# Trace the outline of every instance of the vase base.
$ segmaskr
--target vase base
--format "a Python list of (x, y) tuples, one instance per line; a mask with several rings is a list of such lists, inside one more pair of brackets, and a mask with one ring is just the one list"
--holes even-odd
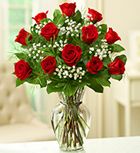
[(66, 152), (81, 151), (85, 150), (84, 149), (83, 146), (80, 146), (76, 148), (72, 148), (60, 147), (60, 149), (63, 153), (63, 151)]

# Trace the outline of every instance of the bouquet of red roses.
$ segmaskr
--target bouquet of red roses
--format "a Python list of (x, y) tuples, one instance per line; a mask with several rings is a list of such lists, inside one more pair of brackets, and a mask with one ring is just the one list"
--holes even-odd
[(15, 41), (21, 44), (23, 49), (25, 49), (20, 52), (14, 53), (19, 60), (15, 65), (14, 73), (17, 77), (16, 83), (17, 87), (25, 82), (31, 83), (36, 85), (38, 84), (42, 87), (47, 87), (48, 93), (55, 92), (64, 92), (68, 96), (73, 95), (78, 88), (83, 88), (85, 85), (97, 92), (103, 92), (103, 87), (111, 85), (110, 78), (121, 80), (123, 74), (125, 70), (126, 56), (120, 53), (125, 49), (115, 42), (122, 39), (118, 35), (112, 28), (108, 28), (106, 24), (101, 24), (98, 22), (102, 20), (102, 14), (92, 9), (88, 8), (88, 15), (83, 16), (79, 10), (76, 11), (76, 3), (65, 3), (60, 6), (61, 11), (55, 9), (53, 16), (53, 20), (46, 16), (48, 12), (42, 12), (33, 17), (36, 23), (32, 25), (29, 33), (25, 29), (21, 29)]
[(18, 86), (26, 82), (37, 85), (41, 87), (46, 87), (48, 93), (55, 92), (59, 92), (62, 100), (60, 105), (54, 110), (52, 117), (52, 123), (55, 134), (62, 150), (77, 150), (82, 148), (84, 139), (87, 135), (89, 128), (89, 122), (90, 120), (88, 111), (81, 105), (82, 101), (81, 100), (84, 87), (87, 86), (97, 92), (103, 92), (103, 87), (110, 86), (110, 79), (112, 78), (117, 80), (121, 80), (125, 70), (126, 56), (121, 52), (125, 49), (115, 42), (122, 39), (118, 35), (112, 28), (108, 28), (106, 24), (101, 24), (98, 22), (102, 20), (102, 14), (94, 10), (89, 8), (87, 15), (82, 15), (78, 9), (76, 12), (76, 3), (65, 3), (60, 6), (61, 11), (55, 9), (53, 16), (53, 20), (47, 17), (48, 12), (42, 12), (33, 17), (36, 23), (31, 26), (30, 32), (21, 29), (15, 41), (21, 44), (23, 49), (19, 52), (15, 53), (16, 57), (20, 60), (15, 65), (14, 73), (17, 77), (16, 84)]

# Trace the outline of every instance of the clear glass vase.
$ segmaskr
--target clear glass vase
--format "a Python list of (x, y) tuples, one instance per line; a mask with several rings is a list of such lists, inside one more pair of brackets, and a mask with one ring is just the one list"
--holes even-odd
[(54, 109), (52, 115), (52, 124), (55, 135), (58, 142), (61, 150), (66, 151), (82, 150), (84, 141), (87, 136), (89, 130), (90, 122), (90, 114), (88, 110), (82, 103), (82, 99), (84, 91), (83, 89), (78, 89), (75, 94), (71, 96), (67, 96), (63, 93), (59, 93), (60, 101), (60, 102)]

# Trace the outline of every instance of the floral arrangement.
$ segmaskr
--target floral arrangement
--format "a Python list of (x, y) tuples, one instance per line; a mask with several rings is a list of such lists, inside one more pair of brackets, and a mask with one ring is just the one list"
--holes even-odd
[(53, 15), (53, 19), (48, 18), (48, 12), (42, 12), (36, 15), (33, 19), (36, 23), (32, 25), (28, 33), (24, 28), (20, 30), (15, 40), (17, 42), (21, 44), (22, 49), (15, 54), (19, 61), (14, 64), (15, 68), (14, 73), (17, 77), (16, 84), (18, 86), (26, 82), (37, 85), (40, 85), (40, 87), (47, 87), (47, 93), (56, 92), (64, 92), (66, 96), (70, 96), (74, 94), (78, 88), (83, 88), (84, 86), (88, 86), (96, 92), (103, 92), (103, 87), (111, 85), (110, 79), (112, 78), (117, 80), (121, 80), (125, 70), (126, 56), (121, 52), (125, 49), (120, 45), (115, 42), (121, 39), (116, 32), (105, 24), (101, 24), (98, 22), (102, 20), (102, 14), (101, 14), (93, 9), (88, 9), (88, 15), (82, 15), (80, 11), (76, 9), (76, 3), (65, 3), (59, 6), (61, 10), (55, 10)]
[(31, 27), (28, 33), (24, 28), (20, 30), (15, 40), (17, 42), (21, 44), (21, 51), (16, 52), (15, 55), (18, 59), (14, 66), (14, 73), (17, 77), (16, 84), (18, 86), (26, 82), (36, 85), (40, 85), (40, 87), (46, 87), (48, 93), (55, 92), (59, 93), (61, 100), (60, 104), (54, 110), (52, 114), (52, 125), (57, 139), (62, 150), (77, 150), (82, 149), (85, 137), (86, 137), (89, 129), (90, 121), (90, 117), (87, 109), (82, 106), (82, 96), (84, 87), (87, 86), (97, 92), (103, 93), (104, 87), (111, 85), (110, 79), (121, 80), (125, 70), (126, 56), (123, 54), (124, 48), (116, 42), (122, 40), (116, 32), (105, 24), (99, 23), (102, 19), (102, 14), (93, 9), (89, 8), (87, 15), (83, 14), (78, 10), (76, 10), (76, 3), (64, 3), (60, 5), (60, 10), (54, 10), (53, 19), (48, 18), (48, 11), (39, 13), (32, 19), (36, 22)]

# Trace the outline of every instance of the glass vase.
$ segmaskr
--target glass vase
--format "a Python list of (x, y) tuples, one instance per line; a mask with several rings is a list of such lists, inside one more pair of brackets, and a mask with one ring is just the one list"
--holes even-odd
[(83, 105), (82, 100), (83, 95), (84, 91), (83, 89), (78, 89), (75, 93), (75, 94), (71, 96), (67, 96), (63, 93), (59, 93), (60, 101), (60, 102), (54, 109), (52, 115), (52, 124), (55, 135), (58, 142), (61, 150), (65, 151), (69, 151), (82, 150), (84, 141), (87, 136), (89, 130), (90, 122), (90, 114), (87, 108)]

